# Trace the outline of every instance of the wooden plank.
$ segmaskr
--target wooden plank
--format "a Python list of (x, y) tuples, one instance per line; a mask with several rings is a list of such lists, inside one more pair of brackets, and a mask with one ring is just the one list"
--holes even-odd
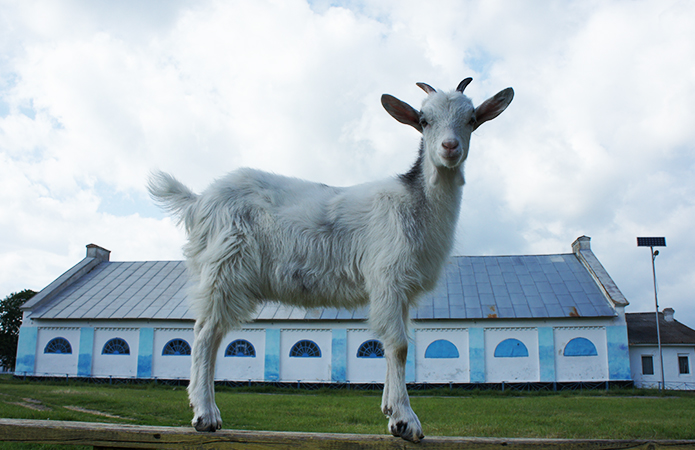
[(92, 446), (107, 449), (215, 449), (244, 450), (279, 449), (339, 450), (356, 449), (379, 450), (413, 449), (474, 450), (544, 450), (549, 449), (572, 450), (627, 449), (653, 450), (678, 448), (685, 449), (695, 449), (695, 440), (606, 440), (469, 438), (463, 437), (427, 437), (418, 445), (390, 436), (323, 433), (274, 432), (266, 431), (221, 430), (215, 433), (199, 433), (189, 427), (162, 427), (116, 424), (34, 420), (0, 419), (0, 441), (14, 442)]

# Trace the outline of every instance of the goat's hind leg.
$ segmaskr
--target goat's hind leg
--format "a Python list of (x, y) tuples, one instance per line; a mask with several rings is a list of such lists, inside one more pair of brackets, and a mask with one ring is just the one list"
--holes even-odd
[(197, 431), (209, 431), (213, 432), (221, 428), (222, 422), (220, 412), (215, 402), (214, 381), (216, 357), (221, 341), (226, 333), (226, 327), (217, 321), (200, 317), (196, 322), (194, 332), (195, 336), (193, 344), (191, 362), (191, 374), (188, 392), (191, 406), (194, 412), (192, 424)]

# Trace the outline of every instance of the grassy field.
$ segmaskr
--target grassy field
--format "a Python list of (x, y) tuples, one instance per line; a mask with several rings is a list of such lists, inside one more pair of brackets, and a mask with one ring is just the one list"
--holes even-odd
[[(422, 421), (426, 436), (455, 436), (549, 438), (602, 438), (695, 439), (695, 395), (688, 393), (669, 393), (660, 396), (658, 392), (627, 390), (606, 392), (516, 393), (493, 391), (443, 391), (415, 392), (410, 402)], [(23, 382), (0, 377), (0, 417), (9, 418), (45, 419), (175, 426), (189, 426), (191, 417), (184, 388), (157, 386), (109, 386), (72, 383)], [(386, 432), (387, 421), (379, 411), (380, 393), (375, 391), (309, 391), (270, 389), (252, 391), (221, 388), (217, 394), (217, 401), (223, 415), (224, 428), (232, 429), (382, 434)]]

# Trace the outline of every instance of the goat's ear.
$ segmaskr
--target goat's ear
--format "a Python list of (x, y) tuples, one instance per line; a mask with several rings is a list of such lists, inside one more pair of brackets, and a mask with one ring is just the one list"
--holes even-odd
[(388, 94), (383, 94), (381, 98), (381, 103), (388, 113), (399, 122), (409, 125), (413, 127), (422, 133), (422, 127), (420, 123), (420, 115), (418, 111), (406, 103)]
[(478, 106), (475, 111), (476, 121), (474, 129), (476, 129), (484, 122), (494, 119), (504, 111), (511, 102), (514, 96), (514, 92), (512, 88), (508, 88), (501, 91), (494, 96), (488, 99)]

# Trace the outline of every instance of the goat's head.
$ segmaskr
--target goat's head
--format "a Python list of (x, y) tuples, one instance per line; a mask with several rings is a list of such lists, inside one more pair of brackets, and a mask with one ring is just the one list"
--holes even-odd
[(466, 77), (453, 92), (440, 92), (425, 83), (417, 83), (428, 95), (419, 111), (402, 101), (388, 94), (381, 95), (382, 104), (389, 114), (397, 120), (413, 127), (422, 133), (426, 156), (430, 158), (435, 167), (453, 169), (457, 168), (467, 158), (471, 133), (483, 123), (496, 117), (503, 112), (513, 99), (514, 92), (512, 88), (504, 89), (475, 108), (470, 99), (462, 93), (472, 79)]

